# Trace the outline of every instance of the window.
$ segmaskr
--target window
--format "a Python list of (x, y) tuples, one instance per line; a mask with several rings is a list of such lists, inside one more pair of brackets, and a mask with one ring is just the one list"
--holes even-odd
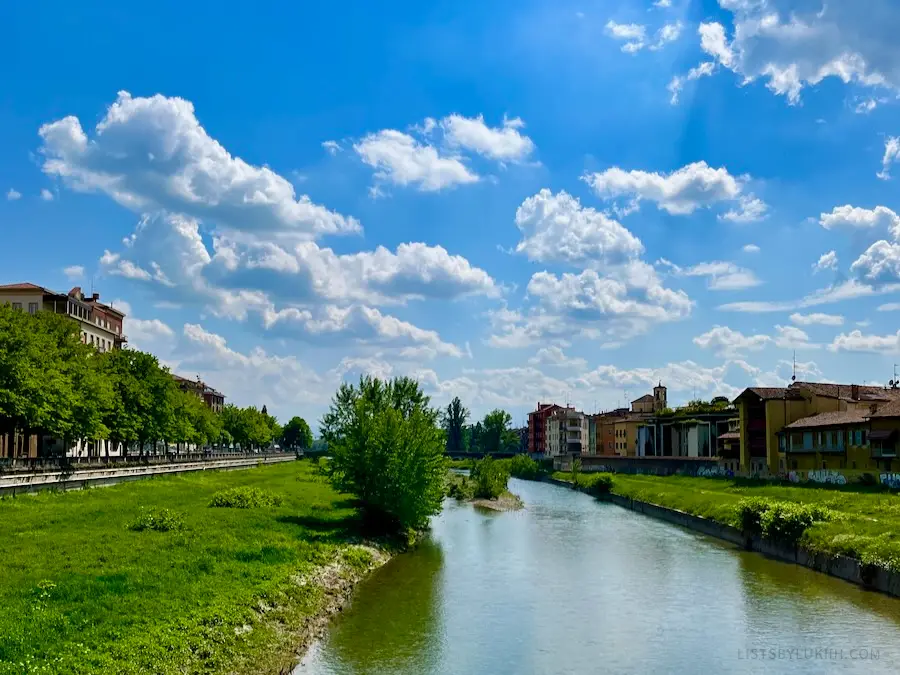
[(38, 310), (38, 303), (36, 302), (29, 302), (28, 306), (28, 310), (30, 314), (35, 314)]
[(20, 302), (13, 302), (11, 307), (15, 310), (22, 310), (22, 303)]
[(90, 335), (90, 343), (92, 346), (95, 342), (95, 339), (93, 335)]

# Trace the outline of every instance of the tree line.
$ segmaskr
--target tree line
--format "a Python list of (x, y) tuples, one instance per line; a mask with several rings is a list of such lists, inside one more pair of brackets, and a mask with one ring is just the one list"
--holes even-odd
[(511, 427), (512, 417), (507, 411), (496, 409), (486, 414), (483, 419), (473, 424), (467, 424), (471, 412), (463, 406), (459, 398), (455, 397), (441, 413), (441, 423), (445, 433), (447, 453), (469, 453), (486, 455), (490, 454), (522, 451), (519, 433)]
[(93, 346), (82, 343), (78, 324), (67, 317), (50, 312), (26, 313), (5, 304), (0, 306), (0, 436), (15, 433), (44, 435), (62, 439), (64, 449), (77, 440), (107, 440), (126, 449), (142, 453), (159, 445), (238, 446), (243, 450), (267, 447), (278, 440), (289, 441), (289, 447), (309, 447), (312, 441), (308, 425), (299, 417), (292, 419), (283, 429), (265, 408), (226, 406), (221, 413), (214, 412), (194, 393), (180, 389), (168, 370), (151, 354), (131, 349), (116, 349), (100, 353)]

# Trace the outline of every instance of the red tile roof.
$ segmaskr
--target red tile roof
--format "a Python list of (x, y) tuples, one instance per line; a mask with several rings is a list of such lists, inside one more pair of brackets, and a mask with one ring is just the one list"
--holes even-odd
[(739, 396), (734, 399), (734, 402), (743, 397), (748, 391), (765, 400), (780, 399), (784, 398), (795, 399), (800, 397), (799, 392), (792, 391), (788, 388), (784, 387), (751, 387), (744, 390)]
[(838, 426), (850, 424), (860, 424), (865, 422), (868, 418), (869, 414), (868, 410), (847, 410), (849, 411), (826, 412), (799, 419), (785, 426), (784, 429), (790, 430)]
[(27, 282), (23, 283), (17, 283), (2, 285), (0, 285), (0, 290), (29, 290), (33, 291), (37, 290), (45, 292), (52, 292), (40, 286), (30, 283)]
[(851, 399), (855, 388), (859, 400), (891, 400), (900, 397), (900, 390), (892, 390), (879, 386), (826, 383), (803, 382), (799, 381), (794, 383), (789, 387), (794, 389), (801, 388), (807, 389), (817, 395), (825, 397)]

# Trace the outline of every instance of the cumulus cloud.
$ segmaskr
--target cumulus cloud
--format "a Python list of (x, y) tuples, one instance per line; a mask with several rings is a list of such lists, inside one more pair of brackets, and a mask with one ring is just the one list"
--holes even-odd
[(321, 144), (324, 149), (332, 156), (342, 151), (342, 148), (339, 142), (332, 140), (327, 140)]
[(900, 280), (900, 244), (881, 240), (874, 243), (852, 263), (850, 271), (865, 280), (874, 284), (890, 283), (897, 284)]
[(55, 195), (49, 190), (45, 188), (40, 191), (40, 196), (41, 200), (50, 202), (49, 201), (54, 201)]
[(257, 167), (233, 156), (200, 125), (191, 103), (181, 98), (158, 96), (133, 98), (128, 92), (120, 92), (116, 101), (96, 126), (93, 139), (88, 137), (77, 118), (70, 116), (41, 126), (43, 169), (48, 175), (60, 177), (67, 186), (78, 191), (105, 193), (125, 207), (141, 212), (167, 211), (214, 223), (223, 228), (249, 232), (278, 232), (310, 237), (360, 231), (359, 222), (315, 204), (306, 196), (297, 197), (290, 182), (267, 167)]
[(728, 357), (736, 356), (749, 351), (757, 351), (762, 349), (773, 340), (769, 336), (760, 334), (749, 336), (725, 326), (716, 325), (711, 329), (693, 339), (694, 344), (702, 348), (711, 350), (721, 356)]
[(827, 230), (837, 229), (860, 230), (881, 230), (888, 231), (896, 238), (900, 238), (900, 217), (892, 210), (884, 206), (877, 206), (873, 209), (868, 209), (846, 205), (835, 207), (831, 213), (822, 213), (818, 222)]
[(529, 364), (538, 366), (543, 365), (582, 370), (586, 367), (587, 363), (585, 359), (581, 358), (567, 356), (560, 346), (549, 346), (540, 348), (533, 357), (529, 358)]
[(890, 165), (896, 161), (900, 155), (900, 137), (888, 137), (885, 142), (885, 148), (882, 161), (882, 170), (876, 174), (879, 179), (886, 180), (890, 179), (889, 169)]
[(638, 201), (648, 200), (656, 203), (658, 207), (673, 215), (689, 215), (700, 209), (723, 203), (738, 203), (741, 209), (729, 211), (723, 218), (744, 222), (762, 217), (765, 211), (765, 205), (753, 196), (744, 193), (744, 180), (731, 175), (725, 168), (711, 168), (704, 160), (687, 165), (668, 174), (637, 170), (627, 171), (614, 167), (598, 173), (586, 174), (582, 177), (593, 189), (598, 196), (607, 199), (623, 197)]
[(449, 145), (472, 151), (491, 159), (502, 161), (523, 161), (534, 151), (534, 143), (529, 137), (521, 133), (524, 123), (520, 118), (504, 118), (502, 127), (496, 128), (486, 125), (482, 114), (472, 119), (456, 114), (452, 114), (441, 121), (445, 139)]
[(67, 267), (63, 269), (63, 272), (66, 277), (71, 280), (75, 280), (84, 278), (85, 270), (84, 266), (77, 265), (73, 265)]
[(643, 254), (643, 246), (639, 239), (618, 222), (589, 207), (583, 207), (578, 199), (563, 191), (556, 194), (545, 188), (535, 195), (526, 199), (516, 210), (515, 222), (523, 237), (516, 247), (516, 251), (525, 255), (531, 260), (541, 262), (560, 262), (582, 267), (597, 265), (618, 265)]
[(14, 201), (20, 199), (22, 196), (22, 194), (16, 190), (11, 187), (6, 194), (6, 199), (9, 201)]
[(835, 250), (831, 250), (821, 255), (817, 262), (813, 264), (812, 268), (814, 273), (826, 270), (837, 270), (838, 266), (838, 257)]
[(731, 262), (719, 261), (704, 262), (688, 267), (681, 267), (665, 259), (659, 259), (658, 264), (670, 270), (675, 276), (688, 277), (705, 277), (709, 280), (707, 285), (709, 289), (718, 291), (739, 290), (757, 286), (762, 283), (752, 271), (738, 266)]
[(893, 354), (900, 352), (900, 330), (896, 334), (883, 336), (875, 335), (866, 335), (857, 329), (847, 334), (842, 333), (835, 337), (828, 349), (837, 353), (841, 351), (852, 352), (888, 353)]
[(844, 323), (844, 317), (840, 315), (835, 315), (823, 313), (812, 313), (808, 314), (792, 313), (789, 318), (792, 323), (803, 326), (816, 325), (839, 326)]
[(900, 311), (900, 303), (885, 303), (877, 307), (877, 311), (885, 312), (890, 311)]
[(775, 325), (776, 333), (774, 339), (774, 343), (776, 347), (783, 349), (814, 349), (819, 347), (820, 345), (811, 342), (808, 334), (804, 331), (794, 326), (787, 326)]
[(742, 250), (746, 253), (757, 253), (761, 250), (759, 246), (754, 244), (748, 244), (743, 246)]
[(683, 90), (685, 82), (697, 80), (703, 77), (711, 76), (715, 71), (716, 64), (710, 60), (699, 64), (689, 70), (686, 76), (678, 75), (674, 76), (670, 81), (667, 88), (671, 95), (670, 102), (673, 105), (678, 104), (681, 92)]
[(605, 30), (608, 35), (614, 39), (625, 42), (620, 49), (627, 53), (634, 53), (643, 49), (646, 44), (646, 26), (639, 24), (620, 24), (610, 19), (605, 26)]
[(848, 0), (834, 0), (826, 5), (808, 3), (801, 8), (790, 0), (741, 1), (737, 0), (720, 0), (719, 5), (733, 13), (733, 37), (729, 41), (724, 26), (717, 22), (703, 22), (698, 29), (701, 49), (723, 67), (734, 72), (744, 84), (759, 79), (776, 95), (785, 96), (791, 105), (799, 103), (802, 89), (830, 78), (869, 87), (900, 88), (900, 57), (894, 47), (894, 36), (900, 22), (900, 11), (892, 0), (874, 0), (864, 5)]

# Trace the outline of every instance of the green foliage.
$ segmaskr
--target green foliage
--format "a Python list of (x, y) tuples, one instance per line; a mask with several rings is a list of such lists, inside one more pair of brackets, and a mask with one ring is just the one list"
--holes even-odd
[(272, 417), (253, 406), (241, 408), (228, 403), (224, 408), (222, 414), (223, 427), (235, 444), (239, 445), (242, 450), (249, 450), (268, 447), (276, 437), (280, 436), (281, 432), (276, 420)]
[(464, 452), (467, 446), (465, 441), (464, 428), (470, 413), (462, 404), (458, 397), (455, 396), (444, 412), (442, 421), (446, 436), (446, 449), (448, 453), (453, 453)]
[(486, 457), (476, 462), (472, 472), (472, 479), (474, 483), (474, 497), (482, 499), (498, 499), (507, 489), (509, 474), (504, 464), (490, 457)]
[(611, 473), (593, 473), (583, 474), (581, 478), (581, 485), (591, 494), (598, 497), (602, 497), (611, 493), (614, 484), (614, 480)]
[(448, 485), (447, 496), (461, 501), (470, 500), (475, 497), (475, 481), (469, 477), (464, 475), (451, 473), (448, 477)]
[(308, 424), (303, 418), (296, 416), (289, 420), (282, 430), (281, 442), (284, 447), (295, 449), (308, 449), (312, 447), (313, 441), (312, 433)]
[(370, 517), (387, 526), (402, 529), (420, 529), (426, 527), (430, 516), (440, 512), (447, 466), (442, 433), (437, 424), (438, 413), (429, 407), (429, 401), (415, 380), (404, 377), (386, 381), (366, 376), (361, 378), (358, 386), (343, 383), (335, 395), (329, 410), (321, 422), (322, 437), (327, 442), (331, 457), (326, 469), (328, 477), (337, 489), (357, 496), (363, 503)]
[(532, 480), (539, 480), (544, 473), (541, 466), (537, 462), (526, 455), (516, 455), (509, 460), (508, 466), (510, 475), (519, 479)]
[(179, 514), (167, 508), (142, 508), (140, 513), (137, 518), (128, 524), (128, 529), (134, 531), (142, 531), (149, 530), (161, 532), (165, 532), (178, 531), (184, 529), (183, 517)]
[(580, 458), (576, 458), (572, 460), (571, 467), (571, 480), (575, 486), (581, 485), (579, 481), (581, 473), (581, 462)]
[(510, 428), (512, 417), (507, 411), (496, 409), (486, 415), (482, 423), (483, 432), (479, 440), (480, 444), (479, 450), (484, 453), (508, 452), (515, 449), (518, 445), (519, 439), (515, 431)]
[(246, 509), (264, 507), (279, 506), (284, 502), (282, 497), (269, 491), (257, 487), (241, 486), (222, 491), (216, 492), (210, 501), (209, 506), (214, 507), (237, 508)]
[(793, 544), (799, 543), (804, 534), (814, 523), (832, 520), (835, 515), (827, 508), (818, 504), (802, 504), (757, 497), (740, 500), (737, 506), (737, 518), (743, 532)]

